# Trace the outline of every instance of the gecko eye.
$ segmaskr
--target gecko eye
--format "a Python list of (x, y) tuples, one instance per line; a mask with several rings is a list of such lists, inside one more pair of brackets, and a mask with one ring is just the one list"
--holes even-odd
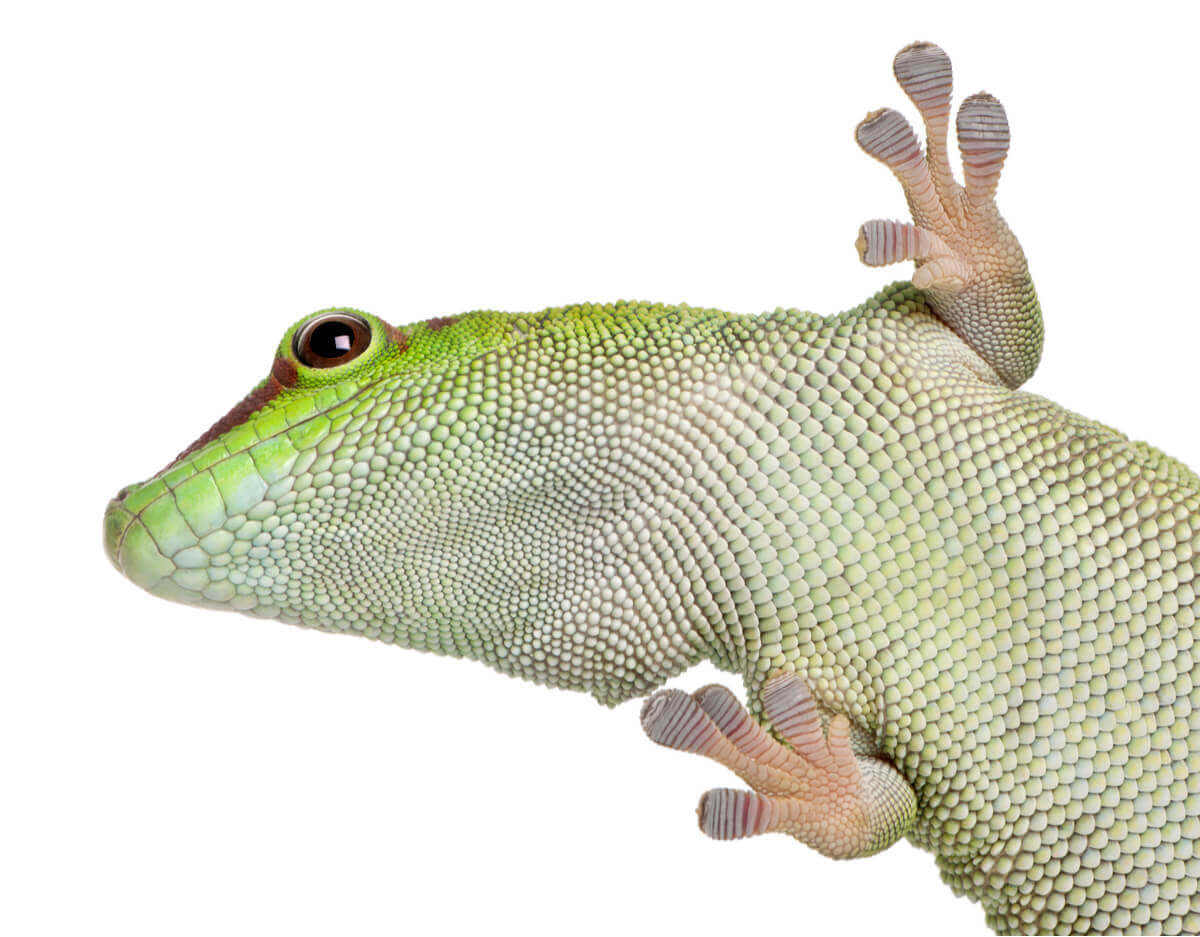
[(317, 316), (304, 325), (295, 335), (294, 350), (299, 361), (309, 367), (322, 369), (339, 366), (355, 359), (370, 346), (372, 335), (370, 326), (359, 317), (348, 313), (334, 312)]

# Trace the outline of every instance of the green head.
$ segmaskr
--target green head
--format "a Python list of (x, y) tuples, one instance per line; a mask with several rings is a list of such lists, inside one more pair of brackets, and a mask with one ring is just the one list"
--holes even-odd
[(701, 573), (686, 558), (702, 548), (656, 517), (666, 497), (684, 494), (685, 476), (703, 457), (687, 427), (689, 385), (716, 394), (729, 315), (683, 308), (618, 304), (573, 307), (519, 315), (479, 312), (397, 328), (352, 310), (328, 310), (298, 323), (283, 336), (268, 377), (162, 472), (121, 492), (108, 506), (104, 525), (107, 554), (122, 573), (155, 595), (488, 662), (503, 671), (545, 683), (589, 690), (608, 702), (634, 695), (701, 656), (680, 597)]
[[(269, 376), (160, 472), (144, 482), (126, 487), (109, 503), (105, 517), (105, 545), (109, 558), (124, 575), (155, 595), (187, 603), (231, 608), (267, 616), (302, 617), (301, 607), (321, 608), (322, 594), (305, 595), (303, 570), (312, 568), (311, 580), (320, 579), (316, 568), (326, 557), (287, 550), (297, 530), (325, 517), (353, 518), (365, 488), (382, 484), (406, 459), (407, 449), (395, 427), (411, 424), (419, 408), (439, 409), (437, 395), (450, 396), (432, 377), (463, 353), (463, 345), (477, 344), (495, 330), (487, 316), (476, 315), (466, 328), (455, 330), (456, 319), (437, 319), (400, 330), (375, 317), (350, 309), (329, 309), (297, 322), (281, 339)], [(327, 612), (338, 614), (336, 601)]]

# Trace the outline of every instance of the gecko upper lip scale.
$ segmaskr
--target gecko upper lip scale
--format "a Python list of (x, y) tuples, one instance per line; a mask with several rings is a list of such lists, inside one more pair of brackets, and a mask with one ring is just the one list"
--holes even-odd
[[(123, 575), (160, 597), (476, 660), (517, 678), (588, 693), (609, 706), (642, 695), (641, 728), (658, 745), (719, 760), (746, 785), (703, 794), (699, 828), (715, 840), (782, 832), (835, 859), (872, 855), (904, 837), (935, 855), (943, 879), (982, 905), (989, 926), (1006, 933), (1199, 932), (1200, 682), (1193, 679), (1200, 582), (1200, 478), (1177, 460), (1020, 388), (1041, 361), (1043, 316), (1024, 254), (994, 201), (1011, 138), (1004, 107), (988, 93), (966, 97), (954, 117), (963, 183), (950, 167), (951, 65), (940, 47), (916, 42), (896, 54), (893, 74), (922, 117), (926, 145), (897, 110), (874, 110), (855, 129), (858, 145), (897, 176), (913, 219), (865, 221), (855, 246), (868, 266), (915, 261), (912, 281), (894, 283), (845, 313), (824, 317), (790, 308), (754, 315), (644, 302), (586, 303), (532, 313), (475, 312), (396, 327), (361, 310), (335, 308), (309, 315), (283, 333), (267, 376), (164, 471), (123, 491), (105, 510), (105, 552)], [(688, 693), (662, 684), (704, 660), (743, 679), (747, 703), (717, 684)]]

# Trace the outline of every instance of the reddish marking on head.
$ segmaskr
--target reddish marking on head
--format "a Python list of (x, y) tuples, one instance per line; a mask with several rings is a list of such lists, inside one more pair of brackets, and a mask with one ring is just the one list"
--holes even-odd
[(282, 356), (277, 356), (272, 366), (271, 373), (272, 378), (281, 385), (281, 389), (294, 387), (299, 376), (295, 362)]
[(454, 324), (458, 321), (460, 317), (456, 315), (442, 316), (431, 318), (425, 322), (426, 327), (431, 331), (438, 331)]
[(295, 385), (298, 375), (296, 365), (290, 360), (278, 355), (272, 366), (271, 373), (267, 381), (254, 389), (227, 413), (174, 459), (163, 471), (169, 470), (185, 458), (230, 430), (240, 425), (284, 390)]
[(391, 343), (396, 346), (397, 350), (402, 353), (408, 349), (408, 338), (405, 333), (388, 323), (384, 323), (388, 338)]

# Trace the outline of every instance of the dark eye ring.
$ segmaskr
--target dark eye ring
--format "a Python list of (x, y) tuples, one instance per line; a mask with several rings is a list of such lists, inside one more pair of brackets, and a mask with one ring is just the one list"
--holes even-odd
[(300, 328), (295, 336), (293, 347), (297, 360), (309, 367), (323, 369), (339, 366), (353, 360), (362, 354), (371, 343), (372, 333), (369, 324), (356, 315), (343, 312), (332, 312), (315, 317)]

